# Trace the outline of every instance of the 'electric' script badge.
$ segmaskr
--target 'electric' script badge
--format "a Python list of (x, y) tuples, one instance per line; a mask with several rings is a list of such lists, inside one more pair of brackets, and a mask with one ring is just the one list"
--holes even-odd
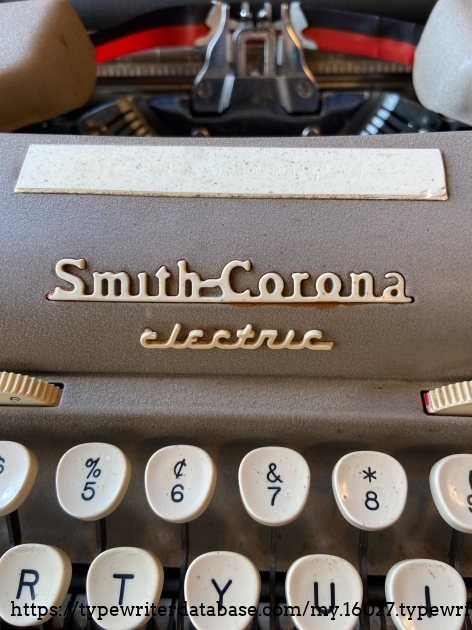
[[(308, 272), (296, 272), (291, 274), (292, 280), (291, 293), (284, 295), (285, 282), (280, 274), (273, 272), (266, 273), (259, 279), (258, 286), (259, 294), (253, 295), (249, 289), (236, 291), (232, 285), (232, 272), (239, 268), (249, 273), (252, 265), (250, 261), (232, 260), (225, 265), (219, 277), (204, 280), (198, 273), (188, 270), (187, 262), (183, 260), (178, 262), (178, 293), (168, 294), (167, 280), (173, 276), (165, 266), (161, 266), (155, 274), (158, 280), (158, 291), (154, 294), (149, 291), (150, 277), (146, 272), (137, 273), (137, 291), (131, 292), (131, 277), (125, 272), (92, 272), (91, 290), (89, 290), (84, 279), (74, 274), (71, 268), (84, 270), (87, 264), (85, 259), (64, 258), (58, 261), (55, 268), (57, 276), (70, 284), (72, 288), (57, 287), (47, 295), (48, 300), (61, 301), (117, 302), (179, 303), (213, 303), (253, 305), (271, 303), (287, 305), (293, 304), (344, 303), (402, 304), (412, 302), (412, 298), (405, 295), (405, 279), (400, 273), (390, 272), (385, 274), (385, 279), (395, 281), (385, 288), (380, 296), (374, 294), (374, 276), (369, 272), (350, 273), (350, 294), (343, 293), (343, 283), (339, 276), (330, 272), (324, 273), (313, 279)], [(302, 282), (306, 288), (311, 281), (314, 285), (315, 295), (304, 295)], [(201, 292), (209, 289), (216, 290), (217, 295), (206, 295)]]

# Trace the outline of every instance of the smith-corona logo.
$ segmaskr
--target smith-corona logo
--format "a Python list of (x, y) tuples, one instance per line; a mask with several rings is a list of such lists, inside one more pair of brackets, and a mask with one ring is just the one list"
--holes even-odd
[[(129, 302), (162, 303), (213, 303), (254, 305), (267, 303), (287, 305), (294, 304), (341, 303), (403, 304), (412, 302), (412, 298), (405, 295), (405, 279), (400, 273), (390, 272), (385, 274), (385, 278), (393, 283), (386, 287), (380, 296), (374, 294), (374, 278), (370, 272), (350, 273), (350, 286), (347, 293), (339, 276), (330, 272), (324, 273), (315, 278), (306, 272), (296, 272), (291, 274), (292, 280), (291, 286), (284, 296), (285, 282), (281, 275), (274, 272), (266, 273), (258, 280), (258, 295), (252, 295), (249, 289), (236, 291), (232, 285), (232, 274), (237, 268), (249, 272), (252, 266), (250, 261), (232, 260), (224, 266), (220, 276), (216, 278), (202, 279), (198, 273), (188, 270), (188, 263), (184, 260), (178, 261), (178, 290), (176, 294), (169, 294), (167, 282), (172, 275), (165, 266), (161, 266), (155, 274), (158, 280), (158, 289), (155, 295), (149, 291), (150, 277), (145, 271), (137, 274), (137, 292), (131, 292), (131, 277), (124, 271), (117, 272), (107, 271), (103, 272), (93, 271), (90, 289), (83, 279), (73, 273), (73, 268), (84, 270), (87, 264), (85, 259), (64, 258), (56, 263), (56, 273), (59, 278), (70, 284), (71, 288), (57, 287), (47, 295), (48, 300), (61, 301)], [(315, 295), (303, 295), (302, 282), (306, 288), (310, 285)], [(204, 295), (205, 290), (216, 290), (218, 295)]]

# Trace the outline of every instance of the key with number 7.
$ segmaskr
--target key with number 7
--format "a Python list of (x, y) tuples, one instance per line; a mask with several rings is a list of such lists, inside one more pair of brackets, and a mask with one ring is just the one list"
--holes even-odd
[(304, 457), (294, 450), (282, 447), (263, 447), (252, 451), (245, 456), (240, 465), (239, 472), (239, 485), (242, 499), (246, 509), (253, 519), (264, 525), (271, 526), (279, 526), (287, 524), (296, 519), (304, 508), (308, 495), (310, 484), (310, 473), (308, 465)]

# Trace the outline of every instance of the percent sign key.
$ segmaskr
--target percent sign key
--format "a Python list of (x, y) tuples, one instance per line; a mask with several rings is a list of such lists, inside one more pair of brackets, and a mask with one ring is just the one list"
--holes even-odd
[(56, 475), (56, 489), (59, 502), (64, 511), (76, 518), (83, 520), (97, 520), (105, 517), (112, 513), (122, 501), (129, 484), (131, 473), (131, 465), (126, 455), (118, 447), (104, 443), (85, 443), (74, 447), (65, 453), (58, 464)]

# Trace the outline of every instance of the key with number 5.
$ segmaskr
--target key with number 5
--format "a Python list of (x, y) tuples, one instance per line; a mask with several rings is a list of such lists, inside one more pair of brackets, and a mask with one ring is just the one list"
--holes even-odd
[(118, 447), (105, 443), (85, 443), (74, 447), (65, 453), (59, 463), (56, 474), (56, 486), (58, 499), (61, 506), (69, 515), (82, 520), (92, 521), (104, 518), (113, 512), (121, 502), (125, 494), (129, 484), (131, 473), (131, 465), (126, 455)]

